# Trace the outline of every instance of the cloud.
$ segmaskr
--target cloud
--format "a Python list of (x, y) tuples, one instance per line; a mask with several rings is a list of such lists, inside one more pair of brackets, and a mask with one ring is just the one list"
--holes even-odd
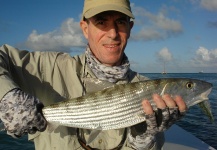
[(200, 5), (201, 7), (211, 11), (217, 11), (217, 0), (201, 0)]
[(203, 47), (199, 47), (199, 48), (196, 52), (196, 54), (194, 58), (192, 58), (191, 62), (193, 66), (198, 67), (217, 67), (217, 48), (213, 50), (209, 50)]
[[(45, 33), (39, 33), (39, 31), (35, 30), (29, 35), (26, 42), (18, 45), (21, 47), (32, 50), (43, 51), (61, 51), (68, 52), (75, 51), (71, 49), (78, 48), (83, 48), (87, 45), (79, 26), (79, 22), (76, 22), (73, 18), (69, 18), (62, 23), (61, 27), (52, 31)], [(131, 38), (133, 40), (142, 40), (146, 41), (151, 40), (162, 40), (180, 34), (182, 31), (182, 27), (181, 23), (177, 20), (167, 17), (167, 10), (175, 10), (165, 6), (156, 14), (154, 14), (141, 7), (138, 7), (132, 4), (132, 8), (135, 16), (136, 16), (135, 25), (135, 31), (132, 31)]]
[(166, 48), (161, 49), (157, 54), (157, 57), (158, 61), (163, 62), (168, 62), (173, 60), (173, 57), (171, 53), (168, 48), (164, 47)]
[(217, 28), (217, 21), (212, 21), (214, 22), (209, 21), (211, 22), (208, 22), (208, 27), (215, 28)]
[(24, 45), (28, 48), (32, 50), (45, 51), (63, 51), (68, 52), (72, 51), (72, 48), (75, 47), (85, 47), (84, 38), (83, 40), (83, 35), (79, 26), (79, 23), (74, 21), (74, 19), (72, 18), (70, 18), (65, 21), (64, 21), (59, 29), (49, 32), (42, 34), (40, 34), (35, 30), (32, 31)]
[(131, 35), (131, 38), (134, 40), (146, 40), (144, 41), (151, 40), (159, 40), (168, 38), (172, 36), (175, 36), (179, 34), (183, 31), (181, 23), (178, 20), (172, 19), (166, 16), (167, 15), (167, 11), (166, 8), (168, 8), (164, 6), (164, 9), (162, 9), (156, 14), (154, 14), (141, 7), (135, 6), (133, 3), (132, 5), (132, 10), (134, 13), (136, 20), (135, 18), (135, 23), (137, 26), (137, 31)]
[(217, 11), (217, 1), (215, 0), (189, 0), (191, 3), (192, 4), (198, 7), (198, 6), (209, 11)]

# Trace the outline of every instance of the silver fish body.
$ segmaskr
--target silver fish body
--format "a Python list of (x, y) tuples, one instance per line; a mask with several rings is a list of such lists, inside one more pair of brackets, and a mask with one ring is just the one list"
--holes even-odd
[(43, 108), (43, 114), (47, 121), (52, 124), (78, 128), (93, 129), (105, 130), (125, 128), (145, 121), (143, 109), (141, 103), (143, 99), (148, 99), (154, 108), (157, 109), (152, 100), (152, 95), (156, 93), (162, 95), (166, 93), (172, 95), (170, 96), (180, 95), (186, 103), (188, 107), (199, 103), (208, 100), (208, 95), (212, 88), (212, 84), (208, 83), (204, 81), (194, 79), (178, 78), (169, 78), (167, 79), (161, 79), (149, 80), (133, 83), (117, 85), (94, 93), (89, 93), (84, 96), (60, 102)]

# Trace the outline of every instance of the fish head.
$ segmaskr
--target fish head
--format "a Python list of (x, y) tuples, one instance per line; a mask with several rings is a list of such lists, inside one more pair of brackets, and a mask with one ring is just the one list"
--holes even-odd
[(178, 95), (180, 95), (183, 99), (188, 107), (189, 107), (202, 102), (208, 100), (208, 96), (210, 93), (212, 89), (212, 84), (208, 82), (200, 80), (194, 79), (180, 78), (176, 78), (178, 79), (169, 79), (166, 84), (165, 82), (164, 89), (165, 90), (161, 92), (163, 93), (167, 93), (173, 96)]
[(212, 84), (205, 81), (194, 79), (186, 79), (182, 81), (180, 81), (180, 86), (184, 87), (183, 88), (182, 95), (183, 100), (185, 101), (188, 108), (191, 106), (198, 104), (204, 114), (209, 118), (211, 122), (214, 122), (214, 117), (213, 117), (209, 101), (207, 100), (209, 99), (208, 96), (210, 93), (212, 89)]
[(210, 93), (212, 89), (212, 84), (205, 81), (195, 79), (191, 79), (183, 78), (185, 79), (179, 78), (176, 79), (168, 79), (165, 83), (161, 84), (165, 86), (161, 87), (162, 91), (161, 90), (161, 94), (167, 93), (171, 95), (171, 96), (180, 95), (185, 102), (188, 108), (194, 105), (198, 104), (199, 106), (207, 117), (209, 118), (211, 122), (214, 122), (214, 117), (213, 117), (209, 101), (207, 100), (209, 99), (208, 96)]

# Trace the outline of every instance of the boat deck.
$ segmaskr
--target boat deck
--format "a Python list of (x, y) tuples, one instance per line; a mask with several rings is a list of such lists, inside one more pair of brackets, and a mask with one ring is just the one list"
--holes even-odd
[(164, 150), (216, 150), (216, 149), (210, 146), (193, 135), (180, 127), (177, 125), (173, 125), (172, 127), (165, 132), (165, 139), (166, 141), (164, 145)]

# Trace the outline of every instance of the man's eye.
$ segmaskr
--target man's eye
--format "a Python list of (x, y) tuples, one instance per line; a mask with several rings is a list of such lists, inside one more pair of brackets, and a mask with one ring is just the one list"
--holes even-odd
[(121, 25), (126, 25), (127, 22), (122, 20), (117, 21), (117, 23)]
[(98, 21), (97, 24), (103, 25), (104, 23), (104, 21)]

